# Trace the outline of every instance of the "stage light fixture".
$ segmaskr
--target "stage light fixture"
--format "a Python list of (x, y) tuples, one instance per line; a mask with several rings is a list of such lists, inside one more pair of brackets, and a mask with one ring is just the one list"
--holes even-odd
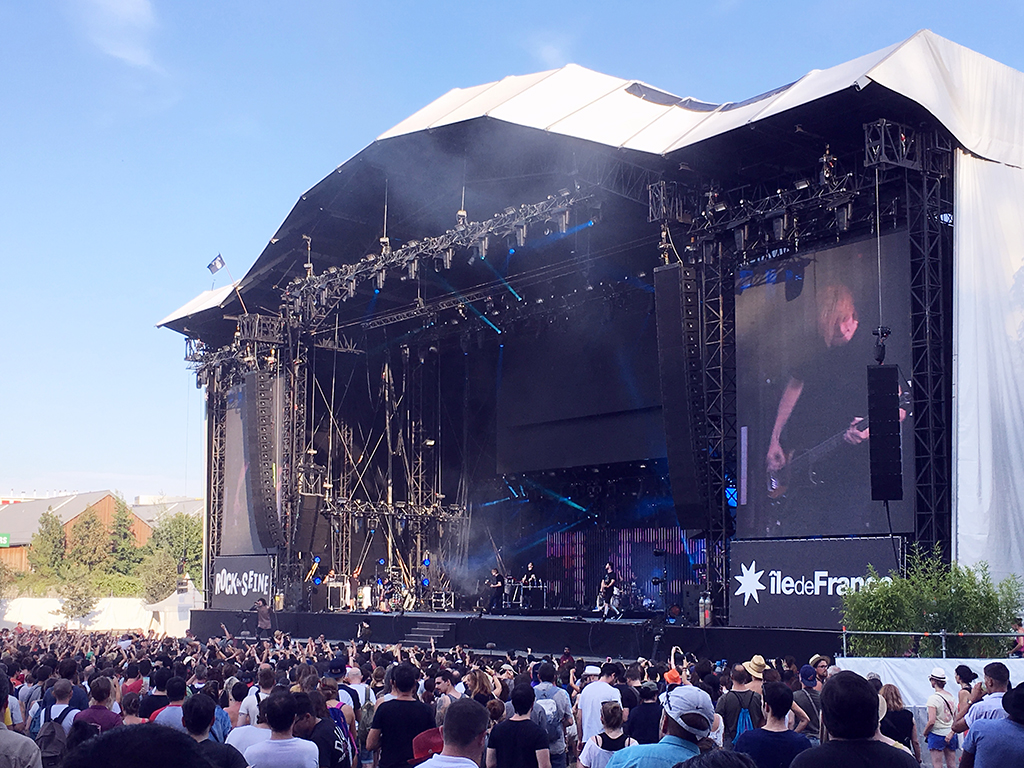
[(319, 556), (315, 556), (313, 560), (313, 562), (318, 564), (321, 562), (321, 558)]
[(383, 566), (385, 563), (385, 559), (383, 558), (379, 558), (378, 561), (378, 565), (379, 565)]
[(319, 586), (322, 582), (322, 581), (321, 577), (317, 576), (313, 579), (314, 586), (315, 585)]
[(667, 583), (666, 580), (660, 577), (654, 577), (651, 581), (652, 585), (657, 586)]
[(799, 190), (803, 190), (809, 187), (811, 183), (809, 179), (801, 179), (796, 181), (794, 185), (795, 189)]

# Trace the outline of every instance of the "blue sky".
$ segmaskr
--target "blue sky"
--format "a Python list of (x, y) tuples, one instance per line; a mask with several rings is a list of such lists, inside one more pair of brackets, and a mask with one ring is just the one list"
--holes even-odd
[(893, 43), (925, 28), (1023, 70), (1022, 3), (882, 2), (606, 2), (602, 0), (547, 2), (291, 2), (163, 0), (0, 0), (0, 265), (3, 284), (0, 393), (0, 495), (117, 488), (130, 499), (139, 494), (203, 495), (202, 397), (183, 361), (184, 340), (154, 323), (213, 283), (205, 267), (220, 252), (237, 279), (249, 268), (299, 195), (390, 127), (450, 89), (574, 63), (621, 77), (640, 79), (668, 91), (712, 101), (737, 101)]

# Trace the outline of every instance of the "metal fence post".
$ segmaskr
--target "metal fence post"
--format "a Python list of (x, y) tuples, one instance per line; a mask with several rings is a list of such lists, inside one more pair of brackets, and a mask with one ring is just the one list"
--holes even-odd
[(941, 650), (943, 659), (947, 658), (946, 635), (947, 634), (945, 629), (940, 630), (941, 640)]

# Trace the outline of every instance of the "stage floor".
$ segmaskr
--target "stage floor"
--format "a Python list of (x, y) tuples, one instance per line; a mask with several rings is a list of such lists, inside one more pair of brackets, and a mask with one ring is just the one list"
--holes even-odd
[[(701, 657), (744, 661), (756, 654), (774, 658), (793, 654), (799, 661), (820, 652), (836, 656), (841, 650), (841, 633), (829, 631), (720, 627), (661, 626), (656, 617), (603, 620), (596, 618), (569, 616), (482, 615), (464, 612), (417, 612), (395, 613), (336, 612), (314, 613), (283, 612), (274, 614), (274, 627), (301, 639), (323, 635), (331, 642), (355, 639), (362, 623), (369, 625), (369, 642), (429, 647), (432, 635), (437, 649), (450, 649), (457, 644), (474, 650), (502, 654), (512, 650), (524, 656), (530, 648), (535, 656), (547, 654), (559, 656), (567, 645), (575, 656), (590, 659), (610, 658), (631, 661), (639, 657), (666, 659), (673, 645)], [(222, 621), (233, 635), (242, 636), (242, 630), (255, 631), (255, 613), (221, 610), (192, 610), (191, 629), (199, 638), (220, 637)]]

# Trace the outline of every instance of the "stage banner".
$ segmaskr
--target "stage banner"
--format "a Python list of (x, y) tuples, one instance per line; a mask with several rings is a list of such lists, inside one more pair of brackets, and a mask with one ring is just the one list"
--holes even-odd
[(231, 610), (249, 610), (260, 597), (266, 600), (268, 604), (272, 604), (271, 598), (273, 565), (271, 557), (264, 555), (232, 555), (215, 557), (214, 562), (214, 573), (211, 608)]
[(733, 541), (731, 545), (730, 626), (822, 629), (835, 630), (841, 627), (841, 597), (848, 590), (860, 590), (870, 581), (869, 564), (885, 580), (898, 566), (897, 557), (902, 558), (901, 542), (888, 537)]

